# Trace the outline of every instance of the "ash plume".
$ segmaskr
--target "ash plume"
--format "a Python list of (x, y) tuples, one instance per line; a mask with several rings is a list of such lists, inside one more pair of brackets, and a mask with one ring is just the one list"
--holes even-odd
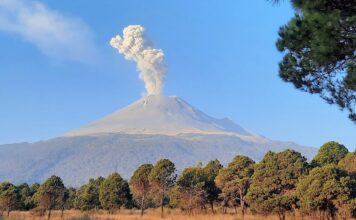
[(156, 95), (162, 93), (164, 81), (166, 73), (166, 69), (164, 63), (164, 55), (163, 50), (154, 48), (152, 44), (148, 41), (145, 35), (145, 30), (143, 26), (137, 25), (130, 25), (124, 28), (122, 37), (118, 35), (111, 39), (110, 43), (112, 47), (118, 49), (119, 53), (123, 54), (127, 60), (131, 60), (135, 61), (137, 65), (137, 69), (139, 73), (139, 77), (144, 81), (145, 85), (148, 95)]

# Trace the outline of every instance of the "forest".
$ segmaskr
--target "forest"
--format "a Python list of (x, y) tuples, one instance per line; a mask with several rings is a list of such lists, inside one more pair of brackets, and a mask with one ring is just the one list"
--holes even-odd
[(225, 167), (217, 160), (212, 160), (205, 165), (201, 163), (184, 169), (178, 173), (173, 162), (167, 159), (162, 159), (153, 164), (143, 164), (136, 169), (129, 180), (123, 179), (116, 171), (109, 176), (92, 179), (78, 188), (66, 187), (60, 177), (53, 175), (41, 183), (15, 185), (9, 182), (1, 182), (0, 187), (0, 202), (1, 216), (8, 217), (14, 211), (28, 211), (34, 216), (42, 216), (50, 219), (53, 210), (59, 210), (62, 214), (68, 210), (79, 210), (84, 213), (94, 210), (105, 210), (109, 213), (120, 213), (120, 209), (131, 209), (140, 210), (140, 215), (145, 215), (145, 210), (151, 208), (160, 209), (162, 219), (166, 210), (175, 209), (188, 216), (204, 213), (208, 215), (221, 214), (226, 214), (228, 209), (232, 210), (243, 219), (245, 214), (274, 215), (281, 219), (285, 219), (287, 215), (292, 216), (298, 213), (302, 216), (307, 216), (320, 219), (347, 219), (356, 217), (356, 153), (348, 151), (346, 147), (336, 142), (331, 141), (324, 144), (310, 162), (300, 153), (292, 150), (286, 150), (278, 153), (267, 152), (261, 161), (257, 162), (243, 155), (236, 155)]

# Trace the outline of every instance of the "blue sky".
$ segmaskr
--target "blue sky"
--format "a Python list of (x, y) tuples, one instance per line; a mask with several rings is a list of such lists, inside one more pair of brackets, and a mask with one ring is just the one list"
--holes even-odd
[[(201, 110), (217, 118), (228, 117), (247, 129), (272, 139), (290, 141), (305, 145), (317, 147), (330, 140), (334, 140), (344, 144), (352, 151), (356, 147), (356, 127), (347, 117), (347, 113), (327, 104), (318, 97), (294, 89), (292, 85), (282, 82), (278, 76), (278, 63), (282, 56), (275, 48), (278, 28), (289, 20), (294, 13), (287, 1), (276, 7), (265, 1), (245, 1), (227, 0), (219, 4), (213, 0), (188, 1), (141, 0), (119, 1), (50, 0), (42, 1), (3, 0), (0, 7), (0, 144), (43, 140), (58, 136), (72, 129), (77, 128), (127, 105), (139, 98), (144, 91), (144, 83), (138, 79), (135, 63), (126, 60), (109, 45), (110, 38), (122, 32), (123, 28), (132, 24), (138, 24), (144, 26), (150, 38), (158, 48), (164, 49), (168, 71), (164, 94), (169, 95), (178, 95)], [(35, 18), (40, 13), (41, 25), (46, 24), (46, 30), (38, 29)]]

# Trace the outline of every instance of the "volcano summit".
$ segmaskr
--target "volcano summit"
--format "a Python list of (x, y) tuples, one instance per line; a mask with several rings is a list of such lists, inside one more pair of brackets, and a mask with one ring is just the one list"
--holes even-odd
[(255, 160), (260, 160), (268, 150), (277, 152), (286, 149), (293, 149), (303, 153), (307, 158), (311, 158), (316, 152), (315, 148), (305, 147), (289, 142), (274, 141), (259, 135), (247, 131), (228, 119), (217, 119), (209, 116), (178, 97), (170, 97), (158, 95), (149, 95), (120, 110), (81, 128), (71, 131), (60, 137), (33, 143), (25, 143), (4, 145), (0, 146), (0, 179), (17, 183), (26, 182), (39, 182), (54, 174), (62, 177), (65, 183), (72, 186), (77, 186), (86, 182), (91, 178), (108, 175), (115, 171), (129, 179), (133, 171), (140, 165), (144, 163), (153, 163), (162, 158), (167, 158), (173, 161), (178, 169), (201, 162), (205, 163), (213, 159), (219, 159), (224, 165), (228, 162), (237, 154), (247, 155)]
[(93, 135), (107, 133), (147, 134), (175, 135), (184, 134), (223, 134), (252, 135), (228, 119), (216, 119), (207, 115), (189, 104), (187, 102), (176, 96), (149, 95), (132, 104), (97, 121), (87, 126), (66, 134), (66, 136), (78, 136)]

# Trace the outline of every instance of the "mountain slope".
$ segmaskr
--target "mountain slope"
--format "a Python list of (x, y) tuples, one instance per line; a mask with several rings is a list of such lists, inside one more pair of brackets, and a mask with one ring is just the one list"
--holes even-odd
[(77, 186), (86, 182), (91, 178), (101, 176), (106, 176), (115, 171), (119, 172), (124, 178), (128, 179), (136, 168), (143, 163), (154, 163), (161, 158), (168, 158), (176, 164), (178, 171), (189, 165), (194, 165), (200, 162), (205, 163), (212, 159), (219, 159), (223, 164), (227, 164), (236, 154), (247, 155), (258, 162), (268, 150), (277, 152), (289, 148), (295, 149), (310, 158), (315, 154), (316, 149), (285, 142), (271, 141), (264, 143), (257, 143), (243, 140), (235, 136), (227, 135), (208, 135), (186, 134), (177, 136), (137, 134), (106, 134), (108, 135), (64, 137), (28, 144), (0, 145), (0, 181), (8, 180), (16, 183), (27, 182), (40, 182), (54, 174), (60, 176), (66, 185)]
[(223, 164), (227, 164), (235, 155), (240, 154), (247, 155), (258, 162), (268, 150), (277, 152), (287, 149), (293, 149), (300, 152), (311, 160), (317, 149), (302, 146), (289, 142), (274, 141), (259, 135), (248, 132), (233, 122), (227, 119), (216, 119), (205, 114), (177, 97), (155, 96), (144, 97), (136, 102), (93, 123), (68, 133), (61, 137), (34, 143), (25, 143), (5, 145), (0, 146), (0, 181), (10, 181), (16, 183), (26, 182), (30, 183), (40, 182), (54, 174), (63, 178), (65, 184), (72, 186), (78, 186), (86, 182), (91, 178), (108, 175), (116, 171), (128, 179), (139, 165), (145, 163), (154, 163), (161, 158), (167, 158), (173, 161), (179, 171), (187, 166), (201, 162), (205, 163), (213, 159), (219, 159)]
[(103, 133), (120, 133), (118, 132), (133, 134), (155, 134), (176, 135), (182, 133), (226, 134), (233, 133), (243, 135), (249, 135), (248, 132), (228, 119), (216, 119), (207, 115), (189, 104), (180, 98), (175, 96), (171, 97), (156, 95), (149, 95), (128, 106), (101, 119), (89, 125), (66, 134), (65, 136), (82, 136)]

